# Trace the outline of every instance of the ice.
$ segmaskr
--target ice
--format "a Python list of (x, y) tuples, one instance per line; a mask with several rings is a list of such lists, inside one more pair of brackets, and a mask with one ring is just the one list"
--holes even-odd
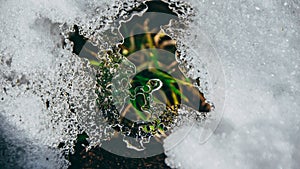
[[(296, 169), (300, 166), (300, 133), (299, 129), (300, 123), (299, 106), (300, 94), (300, 21), (300, 2), (296, 0), (267, 0), (263, 1), (255, 0), (224, 1), (220, 0), (213, 1), (203, 0), (187, 0), (197, 12), (193, 22), (188, 30), (192, 37), (200, 31), (210, 40), (213, 47), (217, 51), (226, 82), (225, 90), (226, 94), (225, 102), (224, 115), (220, 125), (207, 142), (201, 142), (201, 126), (183, 126), (166, 140), (164, 145), (167, 149), (167, 156), (166, 163), (175, 168), (197, 169), (202, 168), (260, 168), (271, 169), (275, 168)], [(87, 36), (90, 32), (86, 26), (94, 18), (95, 13), (101, 15), (101, 11), (111, 5), (109, 0), (73, 1), (69, 0), (59, 1), (29, 1), (5, 0), (1, 2), (0, 11), (0, 131), (0, 165), (4, 168), (67, 168), (68, 164), (63, 156), (63, 150), (71, 150), (76, 135), (82, 131), (78, 126), (87, 115), (95, 113), (92, 108), (93, 92), (93, 71), (86, 62), (75, 57), (70, 52), (61, 48), (63, 42), (60, 34), (60, 30), (76, 24), (84, 28)], [(222, 99), (214, 100), (217, 89), (212, 87), (207, 90), (208, 95), (214, 102), (215, 106), (222, 105)], [(216, 78), (220, 69), (213, 60), (205, 66), (213, 65), (209, 70), (216, 68)], [(80, 118), (72, 113), (73, 109), (78, 111), (87, 112)], [(65, 147), (61, 150), (57, 149), (59, 142), (65, 142)], [(200, 41), (193, 41), (192, 45), (197, 49), (197, 45), (204, 44)], [(99, 133), (91, 127), (89, 132)], [(109, 11), (107, 15), (113, 15), (114, 11)], [(214, 85), (222, 90), (223, 86)], [(199, 62), (192, 62), (196, 67)]]

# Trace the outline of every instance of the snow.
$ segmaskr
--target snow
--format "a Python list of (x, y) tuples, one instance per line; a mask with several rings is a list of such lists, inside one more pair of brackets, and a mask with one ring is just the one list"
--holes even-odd
[[(299, 65), (300, 61), (300, 39), (299, 32), (300, 24), (299, 20), (300, 12), (299, 1), (270, 1), (215, 1), (215, 5), (211, 5), (208, 1), (193, 1), (194, 6), (198, 6), (198, 13), (196, 17), (201, 29), (209, 36), (221, 59), (226, 79), (226, 94), (224, 116), (219, 126), (210, 139), (204, 144), (197, 143), (199, 130), (193, 129), (184, 141), (168, 152), (167, 163), (182, 168), (250, 168), (290, 168), (297, 169), (300, 165), (299, 145), (300, 137), (299, 125), (300, 75)], [(177, 139), (166, 140), (165, 146)]]
[[(194, 22), (191, 26), (191, 36), (202, 32), (217, 52), (218, 64), (214, 63), (208, 68), (212, 77), (224, 77), (226, 82), (225, 88), (220, 87), (220, 91), (211, 93), (211, 99), (218, 99), (216, 93), (226, 92), (224, 109), (220, 109), (217, 113), (223, 113), (222, 121), (209, 139), (203, 144), (200, 127), (196, 125), (188, 133), (189, 127), (183, 127), (171, 135), (165, 142), (167, 158), (166, 163), (172, 167), (192, 169), (220, 168), (271, 169), (297, 169), (300, 165), (300, 117), (299, 113), (300, 107), (300, 4), (300, 0), (263, 0), (251, 0), (227, 1), (217, 0), (213, 2), (206, 0), (188, 0), (197, 12)], [(0, 165), (9, 168), (16, 165), (26, 168), (66, 168), (68, 164), (61, 155), (61, 151), (55, 149), (61, 139), (71, 143), (79, 130), (63, 132), (68, 124), (77, 125), (77, 117), (70, 117), (65, 107), (69, 101), (75, 105), (84, 104), (77, 109), (85, 109), (89, 103), (90, 98), (85, 96), (91, 93), (85, 86), (93, 87), (91, 71), (86, 63), (73, 57), (70, 52), (59, 49), (60, 42), (59, 29), (64, 23), (68, 26), (75, 24), (84, 25), (92, 15), (94, 11), (105, 8), (108, 1), (73, 1), (69, 0), (59, 1), (34, 1), (2, 0), (0, 8), (0, 116), (1, 121), (0, 128)], [(71, 101), (59, 96), (61, 90), (70, 93)], [(48, 110), (45, 104), (46, 99), (56, 98)], [(216, 102), (216, 108), (223, 104), (221, 99)], [(198, 42), (194, 40), (193, 45), (201, 44), (200, 37)], [(64, 77), (59, 76), (60, 72), (65, 73)], [(52, 113), (56, 111), (62, 112), (56, 115)], [(68, 88), (68, 84), (72, 84), (73, 88)], [(178, 137), (185, 137), (178, 142)], [(224, 71), (223, 75), (217, 74)], [(194, 31), (195, 26), (199, 29)], [(30, 90), (25, 89), (29, 86)]]

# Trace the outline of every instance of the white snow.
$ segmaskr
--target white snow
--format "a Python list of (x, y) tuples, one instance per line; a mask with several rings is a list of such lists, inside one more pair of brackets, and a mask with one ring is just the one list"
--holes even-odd
[[(166, 163), (173, 167), (191, 169), (211, 169), (215, 168), (230, 169), (297, 169), (300, 165), (300, 103), (300, 0), (249, 0), (229, 1), (217, 0), (213, 2), (208, 0), (188, 0), (197, 11), (194, 24), (207, 36), (218, 53), (226, 82), (225, 90), (226, 94), (223, 118), (218, 128), (207, 142), (203, 144), (199, 140), (200, 128), (193, 128), (183, 141), (176, 144), (176, 138), (186, 134), (184, 127), (165, 141), (165, 147), (177, 145), (167, 152), (168, 157)], [(67, 100), (59, 97), (61, 89), (70, 93), (73, 98), (72, 103), (84, 103), (91, 98), (83, 97), (89, 91), (84, 87), (92, 84), (90, 75), (84, 72), (89, 68), (85, 64), (75, 59), (69, 61), (65, 58), (73, 56), (69, 53), (58, 49), (60, 39), (57, 29), (63, 23), (70, 25), (77, 23), (84, 24), (94, 11), (96, 7), (105, 8), (103, 4), (111, 1), (73, 1), (69, 0), (59, 1), (34, 1), (2, 0), (0, 8), (0, 128), (0, 156), (4, 155), (11, 164), (3, 165), (7, 162), (0, 160), (0, 164), (7, 168), (15, 161), (24, 168), (63, 168), (67, 166), (59, 151), (55, 150), (61, 136), (72, 141), (72, 137), (80, 131), (70, 131), (71, 135), (64, 135), (64, 127), (68, 112), (64, 112)], [(47, 110), (44, 103), (38, 95), (47, 91), (53, 92), (43, 98), (55, 96), (55, 105), (52, 110)], [(36, 88), (37, 94), (26, 90), (23, 84), (28, 81), (37, 83), (31, 87)], [(50, 113), (55, 110), (60, 111), (62, 118), (54, 118)], [(57, 76), (61, 70), (65, 73), (64, 79)], [(74, 87), (70, 89), (66, 87), (71, 83)], [(86, 81), (81, 85), (74, 82)], [(59, 67), (59, 63), (64, 63), (64, 67)], [(75, 81), (73, 78), (73, 71), (76, 75)], [(9, 156), (16, 153), (18, 156)]]
[[(193, 129), (187, 138), (168, 153), (167, 163), (180, 168), (196, 169), (229, 168), (227, 169), (239, 168), (252, 169), (291, 168), (295, 169), (300, 167), (300, 156), (299, 149), (300, 133), (299, 129), (300, 123), (299, 114), (300, 106), (299, 102), (300, 98), (300, 35), (300, 16), (299, 1), (289, 1), (285, 2), (268, 0), (262, 1), (220, 1), (212, 5), (207, 1), (193, 1), (194, 6), (198, 7), (197, 21), (201, 26), (202, 31), (208, 35), (219, 53), (225, 74), (226, 84), (226, 95), (224, 115), (221, 123), (210, 139), (204, 144), (197, 143), (199, 130)], [(171, 138), (166, 141), (165, 146), (174, 142)]]

